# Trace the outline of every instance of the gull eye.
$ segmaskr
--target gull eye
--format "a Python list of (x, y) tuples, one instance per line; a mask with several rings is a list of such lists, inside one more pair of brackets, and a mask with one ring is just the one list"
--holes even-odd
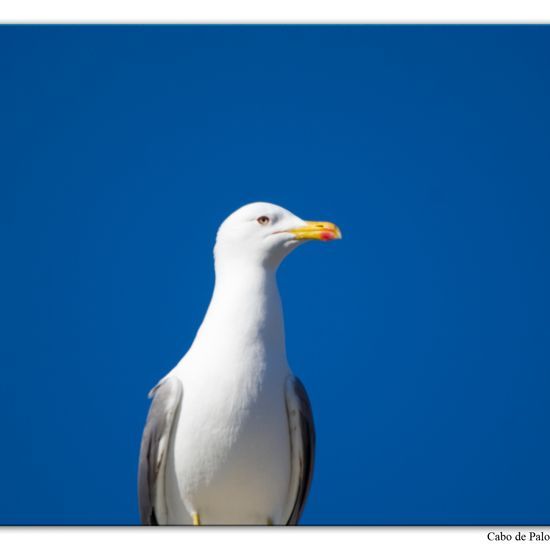
[(259, 216), (261, 217), (257, 218), (257, 222), (261, 225), (265, 225), (269, 223), (270, 221), (270, 219), (266, 216)]

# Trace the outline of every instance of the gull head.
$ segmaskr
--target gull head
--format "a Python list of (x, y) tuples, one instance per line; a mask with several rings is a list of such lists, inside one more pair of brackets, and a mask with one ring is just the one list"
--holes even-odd
[(221, 225), (218, 231), (214, 251), (217, 265), (220, 262), (230, 262), (243, 263), (276, 269), (287, 254), (302, 243), (313, 240), (329, 241), (341, 238), (341, 233), (338, 227), (331, 222), (305, 221), (284, 208), (273, 204), (262, 202), (257, 202), (243, 206), (230, 215)]

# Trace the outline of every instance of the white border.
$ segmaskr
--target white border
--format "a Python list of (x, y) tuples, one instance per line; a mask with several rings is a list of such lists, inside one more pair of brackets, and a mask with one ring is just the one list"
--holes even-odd
[[(279, 0), (275, 3), (256, 0), (203, 0), (195, 2), (171, 0), (80, 0), (4, 0), (0, 5), (0, 23), (289, 23), (356, 23), (550, 23), (550, 0), (463, 0), (459, 2), (428, 0), (388, 0), (376, 2), (365, 0)], [(129, 545), (134, 550), (177, 547), (228, 548), (236, 546), (241, 550), (262, 548), (262, 550), (302, 548), (319, 544), (319, 548), (373, 548), (378, 549), (411, 548), (455, 550), (485, 548), (518, 548), (539, 547), (538, 542), (516, 541), (517, 533), (541, 532), (550, 534), (549, 527), (388, 527), (250, 528), (183, 529), (179, 528), (149, 529), (135, 528), (30, 528), (0, 527), (0, 544), (2, 548), (32, 548), (64, 550), (84, 550)], [(510, 534), (515, 538), (505, 542), (489, 541), (489, 532)]]
[(5, 23), (241, 23), (444, 23), (550, 23), (550, 2), (545, 0), (336, 0), (148, 0), (4, 0), (0, 4), (0, 22)]
[[(546, 527), (487, 527), (321, 527), (271, 528), (267, 527), (245, 528), (204, 527), (198, 528), (187, 527), (155, 528), (123, 527), (11, 528), (0, 528), (0, 544), (6, 549), (27, 548), (38, 548), (42, 550), (96, 550), (100, 548), (130, 548), (134, 550), (142, 550), (180, 548), (258, 550), (288, 550), (310, 548), (395, 550), (393, 549), (456, 550), (487, 548), (525, 549), (547, 548), (549, 542), (530, 540), (530, 531), (550, 538), (550, 528)], [(509, 536), (511, 540), (497, 540), (502, 535)], [(525, 536), (524, 540), (518, 540), (518, 533)]]

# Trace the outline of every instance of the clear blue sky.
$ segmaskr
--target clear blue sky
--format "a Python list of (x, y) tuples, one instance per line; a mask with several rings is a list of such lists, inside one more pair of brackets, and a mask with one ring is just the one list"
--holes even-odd
[(185, 353), (208, 305), (213, 283), (211, 250), (218, 224), (237, 207), (257, 199), (278, 203), (306, 219), (326, 219), (338, 223), (344, 234), (342, 242), (302, 246), (283, 263), (279, 279), (285, 310), (289, 361), (310, 394), (317, 425), (318, 445), (314, 482), (302, 523), (429, 524), (550, 523), (550, 318), (550, 28), (546, 27), (16, 27), (0, 26), (0, 229), (0, 321), (2, 376), (0, 399), (2, 429), (0, 523), (129, 524), (138, 522), (136, 475), (141, 432), (148, 406), (147, 392)]

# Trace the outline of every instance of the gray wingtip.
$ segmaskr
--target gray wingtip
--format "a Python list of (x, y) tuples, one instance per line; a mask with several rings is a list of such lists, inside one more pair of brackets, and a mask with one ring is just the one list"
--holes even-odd
[[(300, 380), (294, 376), (290, 376), (287, 380), (286, 385), (287, 395), (294, 395), (297, 400), (298, 404), (299, 417), (297, 426), (299, 433), (301, 444), (301, 450), (293, 449), (293, 453), (302, 451), (302, 455), (299, 460), (300, 468), (298, 475), (299, 480), (295, 500), (286, 525), (296, 525), (303, 512), (311, 485), (313, 474), (314, 460), (316, 437), (312, 411), (310, 402), (305, 388)], [(291, 433), (291, 443), (294, 438)], [(289, 416), (289, 423), (293, 422)]]
[(157, 490), (163, 492), (162, 482), (166, 458), (166, 453), (162, 451), (161, 446), (162, 435), (168, 433), (168, 440), (171, 438), (175, 417), (180, 405), (183, 393), (183, 387), (180, 380), (176, 376), (162, 379), (149, 393), (149, 398), (155, 397), (150, 406), (141, 442), (138, 472), (138, 497), (141, 522), (146, 525), (158, 525), (159, 516), (155, 506), (157, 499)]

